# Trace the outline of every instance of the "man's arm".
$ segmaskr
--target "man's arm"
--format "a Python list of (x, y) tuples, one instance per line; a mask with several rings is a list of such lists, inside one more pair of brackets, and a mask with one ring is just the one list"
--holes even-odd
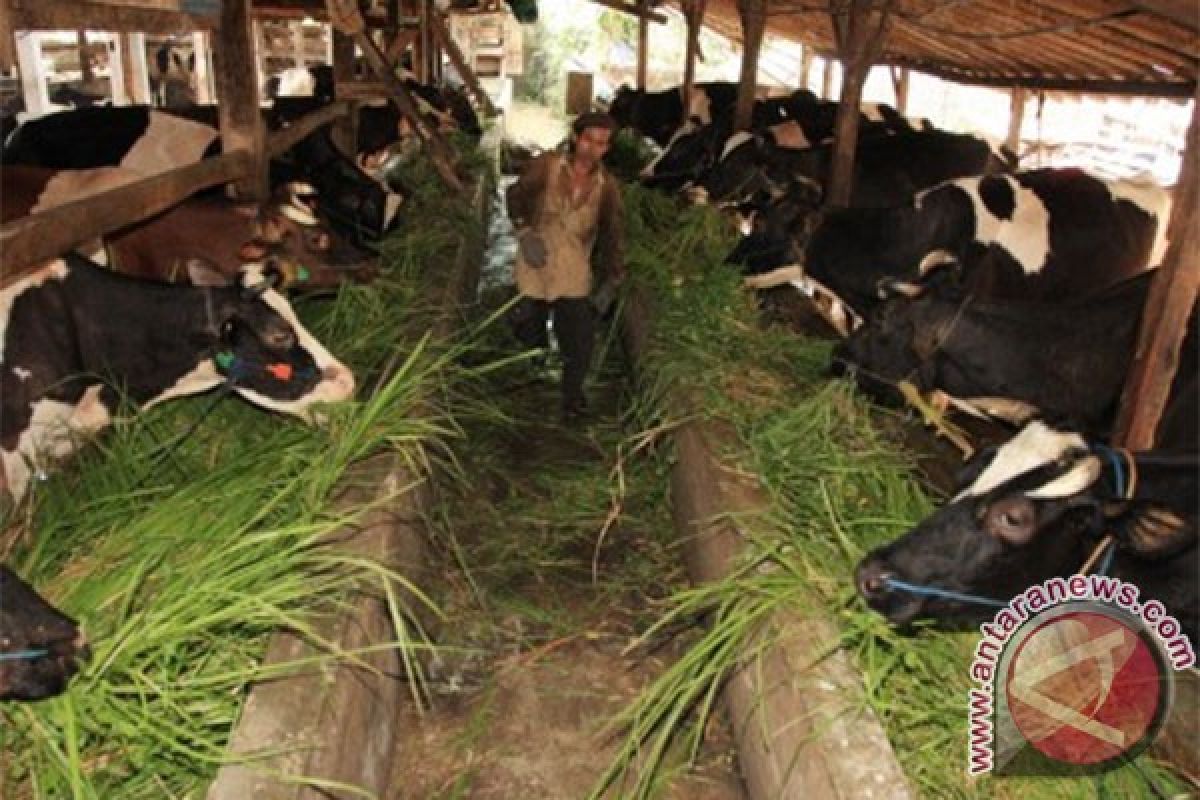
[(535, 224), (547, 182), (552, 154), (546, 153), (529, 162), (519, 179), (507, 189), (506, 196), (508, 213), (516, 228), (521, 229)]
[(624, 255), (624, 212), (618, 181), (609, 175), (605, 185), (597, 222), (596, 253), (596, 265), (601, 276), (619, 281), (623, 279), (625, 266)]

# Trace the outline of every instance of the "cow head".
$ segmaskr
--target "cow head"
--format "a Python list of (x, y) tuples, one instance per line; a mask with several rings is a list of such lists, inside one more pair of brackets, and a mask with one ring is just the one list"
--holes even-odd
[(75, 622), (50, 605), (6, 566), (0, 565), (0, 700), (34, 701), (60, 694), (88, 654), (86, 642)]
[(642, 170), (641, 179), (644, 185), (669, 191), (675, 191), (686, 187), (703, 175), (715, 162), (725, 137), (722, 126), (716, 124), (702, 125), (697, 118), (691, 118), (676, 131), (661, 154)]
[(354, 378), (350, 370), (338, 361), (301, 325), (289, 303), (276, 289), (283, 281), (282, 273), (273, 262), (246, 265), (232, 284), (221, 272), (197, 261), (188, 266), (193, 285), (208, 288), (204, 337), (208, 340), (201, 362), (183, 381), (150, 402), (200, 391), (223, 382), (256, 405), (309, 419), (312, 404), (345, 400), (353, 394)]
[[(1116, 469), (1109, 459), (1091, 450), (1081, 435), (1035, 420), (1004, 445), (981, 452), (964, 469), (956, 496), (905, 536), (868, 554), (855, 571), (857, 587), (872, 608), (899, 624), (921, 616), (963, 621), (991, 616), (996, 609), (955, 599), (929, 598), (898, 590), (890, 581), (899, 580), (1005, 602), (1032, 585), (1079, 570), (1102, 536), (1111, 532), (1117, 537), (1117, 572), (1145, 578), (1139, 567), (1168, 561), (1196, 544), (1196, 462), (1174, 469), (1176, 476), (1153, 472), (1150, 453), (1138, 457), (1144, 481), (1136, 499), (1124, 499), (1117, 490)], [(1195, 567), (1191, 565), (1191, 603), (1195, 600)]]
[(318, 196), (315, 189), (303, 183), (289, 183), (277, 189), (271, 201), (256, 209), (241, 209), (242, 213), (255, 213), (254, 238), (242, 244), (239, 254), (243, 262), (261, 261), (271, 256), (275, 267), (283, 274), (287, 288), (316, 289), (336, 287), (347, 281), (368, 282), (378, 274), (378, 257), (352, 243), (330, 226), (323, 223), (317, 218)]
[(617, 123), (622, 128), (633, 126), (635, 121), (638, 104), (643, 92), (623, 84), (616, 90), (610, 103), (607, 112)]
[(756, 193), (770, 190), (759, 162), (763, 152), (763, 141), (761, 136), (748, 132), (738, 132), (729, 138), (716, 162), (687, 193), (690, 200), (698, 204), (712, 203), (721, 207), (748, 202)]

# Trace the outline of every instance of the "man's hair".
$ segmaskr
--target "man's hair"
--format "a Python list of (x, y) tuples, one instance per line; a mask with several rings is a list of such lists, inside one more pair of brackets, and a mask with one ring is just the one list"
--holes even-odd
[(572, 131), (575, 136), (580, 136), (583, 132), (589, 128), (603, 128), (615, 133), (618, 126), (614, 118), (604, 112), (586, 112), (578, 116), (572, 123)]

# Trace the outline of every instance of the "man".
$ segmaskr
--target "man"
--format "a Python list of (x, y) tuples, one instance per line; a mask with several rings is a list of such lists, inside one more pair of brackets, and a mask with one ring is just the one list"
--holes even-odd
[(591, 260), (594, 251), (600, 276), (617, 283), (624, 278), (622, 208), (618, 181), (601, 165), (617, 126), (606, 113), (585, 113), (575, 120), (567, 153), (546, 153), (532, 161), (507, 194), (508, 211), (518, 232), (518, 251), (515, 276), (520, 298), (511, 317), (516, 336), (529, 348), (547, 346), (547, 318), (552, 318), (563, 359), (562, 412), (564, 422), (587, 412), (583, 386), (593, 351), (595, 313), (588, 299), (593, 283)]

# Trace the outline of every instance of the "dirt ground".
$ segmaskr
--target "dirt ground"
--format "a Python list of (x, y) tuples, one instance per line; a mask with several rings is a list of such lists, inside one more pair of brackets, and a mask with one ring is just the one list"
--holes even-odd
[[(464, 421), (466, 435), (457, 454), (465, 480), (444, 492), (435, 548), (440, 555), (439, 603), (447, 615), (434, 637), (446, 649), (430, 670), (431, 707), (423, 713), (408, 711), (391, 780), (390, 800), (581, 800), (590, 796), (625, 740), (607, 725), (686, 648), (690, 632), (630, 652), (629, 644), (661, 614), (660, 603), (672, 590), (685, 586), (665, 498), (666, 468), (649, 457), (632, 464), (619, 460), (629, 488), (623, 495), (614, 489), (619, 444), (629, 433), (618, 419), (630, 401), (623, 363), (609, 325), (603, 325), (597, 336), (599, 368), (588, 390), (593, 411), (585, 421), (564, 426), (558, 419), (558, 364), (554, 353), (544, 365), (521, 362), (494, 375), (486, 393), (509, 420), (498, 425), (495, 417)], [(733, 740), (719, 715), (707, 724), (697, 765), (685, 770), (678, 755), (650, 796), (667, 800), (740, 800), (745, 797), (736, 768)], [(513, 250), (511, 229), (493, 213), (482, 293), (484, 315), (511, 294), (502, 274)], [(553, 147), (564, 128), (549, 113), (509, 114), (505, 124), (525, 141)], [(516, 349), (501, 325), (482, 360)], [(628, 786), (616, 785), (600, 797), (633, 797)]]

